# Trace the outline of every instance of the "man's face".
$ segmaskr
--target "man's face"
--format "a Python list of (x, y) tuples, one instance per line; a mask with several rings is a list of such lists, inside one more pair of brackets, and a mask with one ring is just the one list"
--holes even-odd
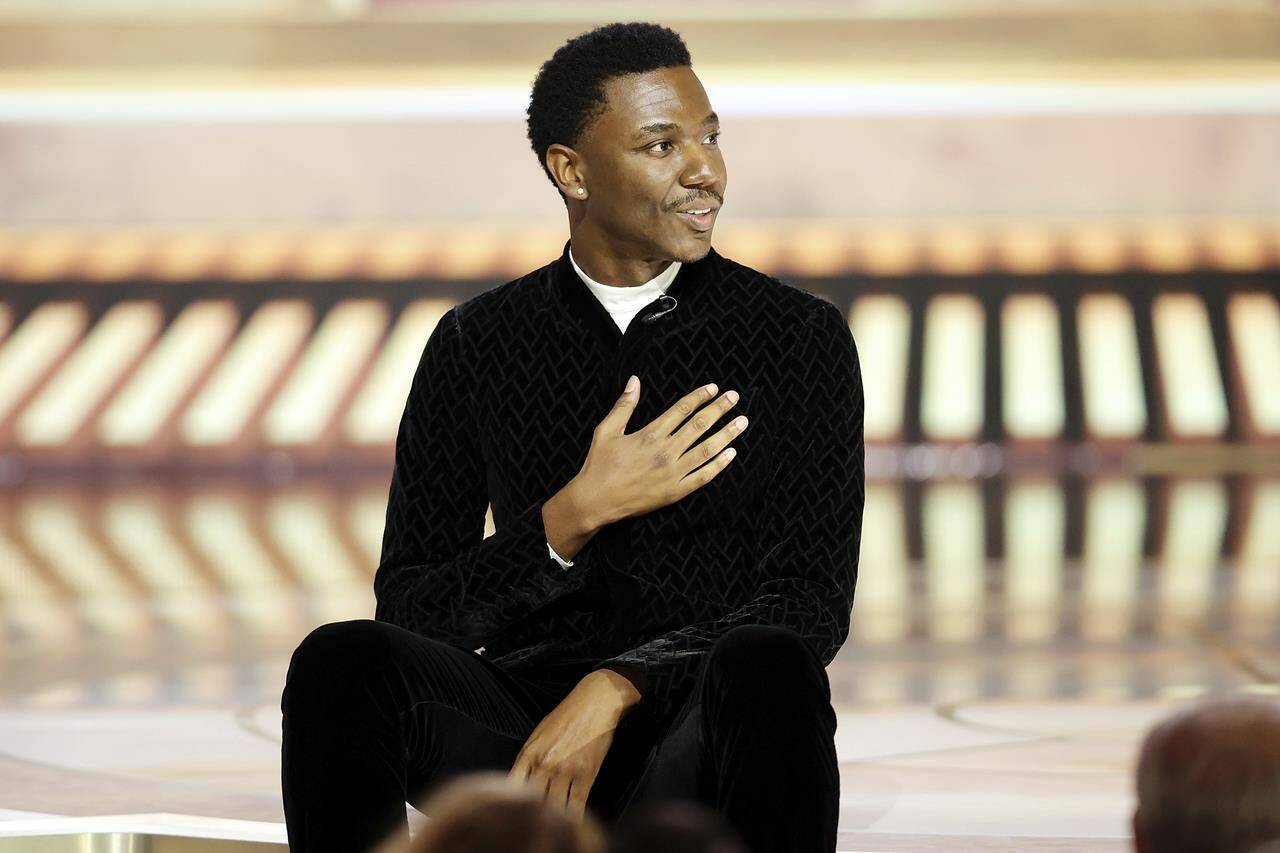
[[(581, 168), (589, 191), (585, 215), (609, 239), (633, 257), (670, 259), (691, 262), (703, 258), (710, 249), (712, 231), (728, 180), (719, 144), (719, 125), (701, 83), (689, 67), (675, 67), (610, 79), (605, 85), (606, 109), (588, 128), (578, 147), (584, 158)], [(712, 208), (710, 213), (697, 219), (677, 210)]]

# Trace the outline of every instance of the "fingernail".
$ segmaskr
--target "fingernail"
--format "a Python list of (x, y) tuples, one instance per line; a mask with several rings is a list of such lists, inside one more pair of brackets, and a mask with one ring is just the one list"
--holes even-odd
[(631, 375), (626, 385), (625, 389), (628, 393), (634, 391), (638, 383), (638, 379), (635, 375)]

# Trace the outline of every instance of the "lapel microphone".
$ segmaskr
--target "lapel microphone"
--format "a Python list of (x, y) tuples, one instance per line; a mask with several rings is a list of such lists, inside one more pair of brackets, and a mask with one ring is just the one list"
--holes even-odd
[(677, 301), (673, 296), (664, 293), (658, 298), (665, 303), (666, 299), (670, 301), (670, 306), (659, 311), (647, 314), (641, 317), (641, 322), (648, 324), (670, 312), (676, 307)]

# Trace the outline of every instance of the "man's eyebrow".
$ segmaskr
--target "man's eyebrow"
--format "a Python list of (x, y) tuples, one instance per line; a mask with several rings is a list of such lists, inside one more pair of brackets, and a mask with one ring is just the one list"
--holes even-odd
[[(677, 129), (678, 125), (667, 122), (658, 122), (645, 125), (640, 128), (635, 135), (637, 139), (655, 133), (662, 133), (671, 131)], [(701, 125), (705, 126), (719, 123), (719, 116), (713, 111), (702, 120)]]

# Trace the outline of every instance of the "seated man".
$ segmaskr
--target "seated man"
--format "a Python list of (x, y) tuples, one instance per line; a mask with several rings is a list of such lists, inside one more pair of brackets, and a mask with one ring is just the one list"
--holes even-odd
[(1258, 698), (1241, 698), (1199, 704), (1164, 721), (1149, 732), (1141, 748), (1136, 778), (1138, 804), (1133, 818), (1134, 846), (1137, 853), (1255, 853), (1270, 841), (1280, 842), (1280, 702)]
[[(527, 130), (539, 163), (566, 203), (570, 235), (558, 260), (449, 309), (426, 342), (400, 422), (376, 589), (376, 619), (322, 624), (293, 653), (283, 697), (282, 789), (289, 839), (293, 850), (362, 850), (404, 823), (405, 805), (461, 772), (499, 768), (580, 816), (588, 806), (607, 823), (640, 801), (684, 797), (709, 805), (756, 851), (834, 851), (839, 800), (834, 713), (825, 669), (849, 634), (863, 512), (863, 393), (856, 347), (841, 311), (826, 300), (719, 255), (709, 243), (727, 179), (715, 115), (680, 36), (663, 26), (637, 23), (604, 26), (566, 42), (543, 66), (532, 88)], [(496, 533), (483, 538), (486, 507), (491, 504)]]

